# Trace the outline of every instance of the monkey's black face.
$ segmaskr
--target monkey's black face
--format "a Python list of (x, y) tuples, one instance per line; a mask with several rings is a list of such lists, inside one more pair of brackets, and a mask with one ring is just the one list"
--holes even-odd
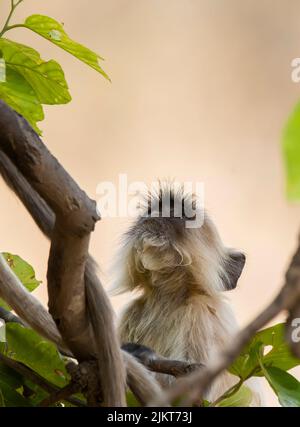
[(236, 288), (239, 279), (243, 270), (246, 260), (246, 256), (241, 252), (236, 252), (230, 251), (229, 256), (225, 263), (226, 277), (222, 278), (224, 282), (224, 286), (225, 290), (232, 290)]

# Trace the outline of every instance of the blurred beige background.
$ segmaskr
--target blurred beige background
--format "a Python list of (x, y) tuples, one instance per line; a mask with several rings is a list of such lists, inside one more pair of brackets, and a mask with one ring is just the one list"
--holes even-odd
[[(127, 173), (130, 181), (137, 180), (149, 182), (159, 177), (173, 177), (185, 181), (201, 181), (205, 182), (206, 206), (214, 219), (226, 244), (243, 249), (247, 255), (247, 265), (238, 288), (230, 296), (240, 323), (244, 324), (268, 303), (282, 284), (283, 274), (294, 249), (300, 224), (300, 206), (287, 203), (284, 191), (284, 179), (280, 143), (281, 130), (294, 105), (300, 98), (300, 86), (291, 81), (291, 59), (300, 56), (300, 4), (297, 0), (161, 0), (64, 0), (26, 0), (17, 12), (15, 22), (33, 13), (47, 14), (63, 22), (68, 33), (106, 58), (104, 67), (113, 80), (111, 85), (95, 72), (32, 33), (18, 28), (7, 36), (38, 48), (45, 59), (56, 58), (63, 65), (74, 101), (66, 106), (46, 108), (46, 119), (42, 124), (44, 142), (91, 197), (96, 198), (96, 186), (101, 180), (117, 182), (119, 173)], [(0, 233), (2, 250), (18, 254), (31, 263), (44, 282), (36, 294), (46, 304), (46, 270), (48, 243), (40, 234), (20, 204), (0, 181), (1, 212)], [(99, 262), (103, 271), (104, 282), (108, 284), (107, 270), (120, 235), (128, 225), (127, 219), (105, 219), (98, 226), (92, 240), (91, 251)], [(117, 311), (129, 296), (112, 299)], [(0, 8), (1, 16), (6, 16), (6, 1), (2, 0)], [(268, 405), (276, 405), (276, 400), (269, 392)]]

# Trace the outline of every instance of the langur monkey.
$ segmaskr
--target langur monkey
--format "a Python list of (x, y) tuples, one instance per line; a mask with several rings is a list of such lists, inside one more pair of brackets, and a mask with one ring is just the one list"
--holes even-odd
[[(134, 343), (148, 347), (160, 355), (169, 359), (204, 364), (229, 343), (237, 329), (235, 319), (231, 309), (224, 296), (224, 292), (235, 288), (245, 263), (245, 255), (241, 252), (230, 249), (223, 245), (216, 228), (206, 212), (200, 212), (194, 196), (186, 194), (182, 188), (174, 189), (171, 184), (161, 184), (158, 189), (147, 196), (145, 209), (124, 236), (123, 243), (116, 258), (113, 268), (117, 275), (112, 286), (112, 292), (116, 294), (128, 291), (136, 291), (140, 294), (125, 310), (119, 322), (119, 335), (123, 344)], [(210, 401), (214, 401), (239, 380), (226, 372), (217, 378), (205, 397)], [(197, 213), (204, 216), (203, 226), (196, 228), (187, 228), (187, 221), (194, 220)], [(184, 206), (188, 201), (193, 207), (194, 217), (185, 217)], [(252, 389), (253, 397), (252, 406), (260, 406), (260, 395)], [(169, 216), (163, 216), (163, 202), (169, 197)], [(164, 386), (171, 377), (160, 374), (159, 380)], [(182, 206), (180, 218), (175, 215), (176, 207)]]

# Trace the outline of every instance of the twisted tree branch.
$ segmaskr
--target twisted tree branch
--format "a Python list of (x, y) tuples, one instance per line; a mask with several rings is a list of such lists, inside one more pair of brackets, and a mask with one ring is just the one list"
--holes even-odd
[[(99, 218), (95, 202), (90, 200), (47, 149), (40, 139), (25, 120), (17, 114), (2, 101), (0, 101), (0, 148), (2, 160), (0, 162), (2, 175), (13, 189), (19, 184), (24, 185), (16, 191), (21, 198), (37, 223), (51, 240), (51, 247), (48, 266), (49, 309), (65, 341), (79, 361), (95, 358), (99, 360), (99, 377), (105, 406), (125, 406), (125, 372), (118, 342), (114, 328), (112, 309), (98, 279), (89, 283), (87, 263), (90, 234)], [(12, 173), (5, 161), (5, 156), (17, 170), (19, 178), (7, 176)], [(91, 301), (90, 286), (97, 301)], [(39, 196), (32, 206), (28, 200), (32, 201), (38, 193)], [(91, 304), (96, 304), (100, 315), (95, 312), (95, 305), (91, 310)], [(53, 212), (55, 216), (55, 222), (53, 225)], [(38, 201), (43, 200), (40, 208)]]
[[(68, 384), (68, 385), (61, 389), (56, 391), (51, 394), (41, 402), (38, 406), (41, 407), (46, 407), (53, 406), (55, 403), (63, 401), (69, 401), (71, 395), (78, 392), (79, 391), (73, 383)], [(79, 405), (82, 406), (86, 406), (84, 405)]]

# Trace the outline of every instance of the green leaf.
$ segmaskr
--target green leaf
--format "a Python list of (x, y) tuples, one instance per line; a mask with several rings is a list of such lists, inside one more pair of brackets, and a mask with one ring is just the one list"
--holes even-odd
[(9, 65), (11, 68), (21, 74), (34, 91), (35, 94), (40, 103), (52, 105), (57, 104), (64, 104), (70, 102), (71, 98), (62, 68), (57, 62), (52, 60), (47, 62), (43, 61), (37, 51), (29, 47), (9, 40), (4, 38), (0, 38), (0, 50), (7, 66)]
[[(276, 367), (286, 371), (300, 365), (300, 359), (294, 357), (291, 352), (285, 340), (284, 333), (284, 324), (277, 324), (277, 325), (267, 328), (257, 333), (235, 361), (229, 370), (232, 373), (244, 379), (248, 378), (252, 370), (252, 375), (257, 376), (264, 376), (259, 363), (259, 358), (266, 367)], [(260, 354), (258, 359), (258, 351)]]
[(23, 380), (22, 376), (12, 369), (8, 367), (2, 362), (0, 362), (0, 380), (5, 383), (12, 388), (16, 390), (16, 389), (20, 388), (23, 384)]
[[(25, 261), (19, 256), (8, 253), (2, 253), (2, 255), (14, 273), (19, 279), (26, 289), (30, 292), (34, 291), (42, 282), (37, 280), (36, 278), (34, 269)], [(4, 301), (0, 299), (0, 305), (6, 309), (10, 309), (8, 305)], [(0, 87), (1, 89), (1, 84)]]
[(295, 201), (300, 201), (300, 103), (299, 103), (289, 118), (283, 133), (283, 139), (282, 143), (284, 160), (285, 164), (286, 174), (286, 185), (287, 195), (290, 200)]
[(285, 407), (300, 407), (300, 382), (290, 374), (278, 368), (272, 367), (264, 367), (263, 369), (266, 378), (276, 394), (281, 405)]
[(8, 323), (6, 326), (6, 332), (8, 352), (7, 353), (9, 357), (22, 363), (29, 367), (51, 383), (59, 387), (63, 387), (67, 385), (70, 378), (65, 368), (65, 364), (55, 345), (40, 336), (34, 331), (18, 324)]
[(230, 397), (224, 399), (216, 406), (223, 407), (249, 407), (252, 401), (253, 396), (251, 391), (248, 386), (242, 385), (239, 390)]
[(34, 291), (42, 282), (36, 279), (35, 272), (32, 266), (30, 265), (20, 257), (17, 255), (12, 255), (14, 254), (4, 252), (2, 254), (5, 259), (12, 270), (29, 292)]
[(23, 379), (21, 375), (17, 373), (13, 370), (9, 368), (0, 361), (0, 406), (13, 407), (22, 406), (31, 406), (29, 401), (22, 396), (17, 390), (22, 389), (23, 383)]
[(255, 371), (259, 366), (259, 355), (263, 347), (263, 343), (259, 342), (254, 342), (244, 350), (236, 360), (229, 370), (232, 374), (236, 375), (242, 379), (245, 380), (253, 375)]
[(287, 343), (285, 337), (285, 324), (281, 323), (261, 331), (256, 334), (255, 339), (259, 340), (263, 342), (265, 346), (270, 346), (273, 348), (262, 356), (262, 363), (267, 367), (276, 367), (281, 369), (287, 371), (299, 365), (300, 365), (300, 359), (293, 356)]
[(46, 398), (46, 397), (50, 395), (44, 390), (43, 389), (26, 378), (24, 378), (24, 386), (33, 393), (27, 398), (32, 406), (36, 406)]
[(44, 119), (44, 114), (43, 109), (32, 88), (27, 82), (22, 75), (12, 69), (11, 67), (7, 66), (6, 69), (6, 82), (0, 82), (0, 98), (8, 104), (13, 109), (24, 117), (36, 131), (40, 134), (41, 132), (37, 126), (37, 122), (38, 122)]
[(3, 383), (0, 377), (0, 406), (11, 407), (26, 407), (31, 406), (28, 400), (24, 398), (24, 397), (11, 387), (4, 382)]
[(50, 41), (66, 51), (91, 67), (103, 75), (106, 79), (110, 80), (100, 65), (100, 61), (104, 59), (89, 49), (69, 38), (64, 29), (63, 25), (52, 18), (42, 15), (32, 15), (26, 19), (24, 26)]

